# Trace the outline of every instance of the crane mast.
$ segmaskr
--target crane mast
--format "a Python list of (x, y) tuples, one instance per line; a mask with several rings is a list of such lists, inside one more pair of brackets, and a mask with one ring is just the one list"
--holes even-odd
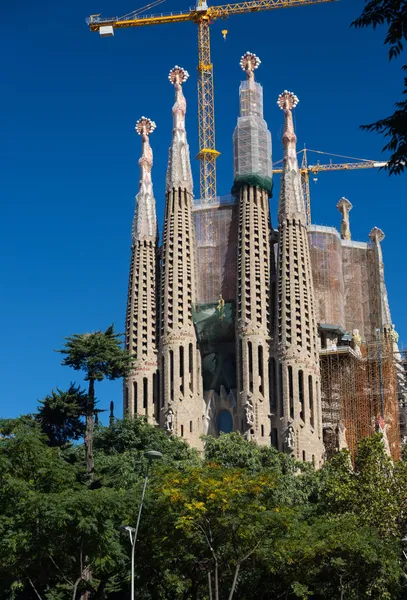
[(112, 36), (115, 29), (146, 26), (191, 21), (198, 25), (198, 115), (199, 149), (197, 157), (200, 161), (200, 192), (201, 200), (205, 203), (212, 203), (216, 201), (217, 192), (216, 185), (216, 160), (220, 153), (216, 150), (215, 136), (214, 82), (210, 46), (210, 24), (217, 19), (225, 19), (232, 15), (269, 10), (333, 2), (339, 0), (252, 0), (216, 6), (208, 6), (205, 0), (198, 0), (198, 4), (188, 12), (176, 12), (156, 14), (140, 14), (144, 10), (148, 10), (164, 1), (156, 0), (145, 7), (122, 17), (103, 18), (98, 15), (91, 15), (86, 21), (91, 31), (99, 31), (102, 36)]

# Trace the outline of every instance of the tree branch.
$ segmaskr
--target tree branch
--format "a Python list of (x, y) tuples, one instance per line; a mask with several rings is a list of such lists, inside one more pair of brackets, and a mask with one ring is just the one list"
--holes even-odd
[(42, 600), (42, 598), (38, 591), (37, 590), (31, 579), (31, 578), (28, 577), (28, 580), (35, 593), (39, 599), (40, 600)]
[(74, 586), (73, 582), (68, 579), (60, 568), (56, 563), (53, 558), (49, 553), (48, 556), (54, 565), (61, 574), (63, 579), (70, 585), (73, 587)]

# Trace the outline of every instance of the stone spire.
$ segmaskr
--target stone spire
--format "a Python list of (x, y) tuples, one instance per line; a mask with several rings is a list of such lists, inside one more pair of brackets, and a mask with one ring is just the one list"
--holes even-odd
[(176, 66), (170, 72), (169, 79), (175, 89), (175, 103), (173, 109), (174, 125), (167, 172), (165, 218), (163, 236), (160, 298), (160, 338), (159, 361), (161, 407), (160, 416), (160, 423), (169, 432), (184, 438), (197, 448), (201, 445), (200, 436), (202, 432), (202, 398), (201, 361), (192, 316), (193, 307), (196, 302), (196, 249), (195, 228), (192, 210), (193, 206), (192, 185), (189, 150), (186, 138), (185, 123), (186, 103), (182, 90), (182, 83), (186, 81), (188, 74), (180, 67)]
[[(271, 224), (268, 193), (259, 177), (256, 181), (243, 181), (239, 188), (238, 211), (239, 211), (237, 257), (238, 270), (236, 304), (236, 348), (238, 405), (237, 423), (234, 427), (250, 439), (255, 439), (259, 444), (271, 445), (269, 369), (270, 355), (270, 328), (271, 310), (270, 306), (271, 278), (271, 262), (274, 258), (270, 249)], [(254, 71), (260, 63), (260, 59), (248, 51), (242, 58), (240, 64), (247, 77), (247, 89), (255, 93), (258, 85), (254, 80)], [(262, 148), (256, 146), (259, 131), (252, 127), (244, 132), (249, 136), (247, 153), (259, 151), (265, 154), (269, 151), (267, 147)], [(247, 109), (248, 114), (259, 106), (255, 103), (246, 107), (241, 91), (241, 112)], [(235, 142), (245, 140), (241, 134), (242, 116), (235, 131)], [(262, 131), (268, 133), (266, 124), (264, 120)], [(237, 145), (238, 150), (242, 152), (242, 146)], [(238, 160), (239, 169), (243, 162)], [(268, 156), (261, 156), (262, 160)]]
[(148, 136), (155, 130), (155, 122), (142, 116), (137, 122), (135, 129), (142, 139), (142, 154), (139, 160), (140, 170), (139, 192), (136, 197), (136, 204), (132, 230), (132, 251), (129, 280), (126, 322), (126, 348), (135, 358), (134, 369), (124, 382), (124, 413), (131, 417), (137, 414), (146, 416), (151, 423), (155, 423), (158, 415), (158, 407), (156, 327), (156, 276), (157, 228), (155, 204), (151, 175), (153, 156)]
[(291, 92), (285, 91), (279, 96), (277, 104), (284, 111), (283, 156), (283, 171), (280, 182), (280, 198), (278, 212), (278, 218), (279, 222), (288, 216), (301, 221), (301, 223), (306, 223), (306, 215), (305, 206), (301, 182), (301, 177), (298, 163), (296, 146), (297, 138), (294, 130), (292, 110), (296, 107), (299, 101), (298, 97)]
[(370, 232), (369, 237), (372, 243), (374, 254), (375, 252), (376, 275), (377, 289), (376, 293), (379, 303), (380, 314), (378, 316), (378, 320), (377, 327), (383, 331), (389, 333), (392, 329), (392, 322), (384, 274), (384, 266), (382, 249), (381, 244), (385, 237), (385, 235), (381, 229), (375, 226)]
[(268, 186), (268, 191), (271, 192), (272, 170), (272, 152), (271, 135), (263, 116), (263, 89), (260, 83), (255, 81), (254, 72), (262, 62), (254, 53), (246, 52), (242, 57), (240, 63), (241, 68), (246, 74), (246, 80), (241, 83), (239, 92), (240, 115), (233, 135), (234, 171), (235, 182), (246, 181), (248, 177), (256, 176), (258, 182), (261, 177), (261, 183)]
[(351, 240), (351, 235), (349, 217), (349, 213), (353, 207), (350, 201), (343, 197), (342, 197), (337, 204), (337, 208), (342, 215), (342, 220), (340, 228), (341, 238), (344, 240)]
[(140, 171), (139, 192), (136, 197), (136, 204), (133, 222), (132, 237), (133, 243), (140, 240), (144, 240), (156, 238), (157, 228), (156, 209), (151, 174), (153, 163), (153, 155), (149, 140), (149, 136), (156, 129), (156, 123), (142, 116), (137, 122), (135, 130), (141, 136), (142, 142), (142, 153), (139, 161)]
[(290, 92), (285, 91), (278, 99), (278, 105), (284, 112), (285, 119), (283, 140), (284, 154), (278, 213), (279, 225), (279, 240), (277, 274), (277, 330), (275, 334), (275, 351), (278, 362), (277, 377), (277, 405), (273, 421), (278, 432), (278, 448), (294, 455), (297, 459), (315, 462), (317, 466), (322, 463), (323, 455), (319, 357), (313, 281), (306, 225), (306, 214), (296, 151), (296, 139), (293, 123), (292, 111), (298, 102), (298, 98)]
[(181, 67), (175, 66), (170, 72), (168, 77), (170, 82), (174, 85), (175, 91), (175, 102), (172, 110), (173, 116), (173, 128), (172, 143), (169, 152), (169, 156), (166, 180), (166, 190), (167, 192), (175, 188), (183, 188), (192, 194), (193, 189), (193, 185), (190, 160), (189, 146), (187, 140), (185, 124), (186, 102), (181, 85), (186, 82), (189, 77), (188, 72)]

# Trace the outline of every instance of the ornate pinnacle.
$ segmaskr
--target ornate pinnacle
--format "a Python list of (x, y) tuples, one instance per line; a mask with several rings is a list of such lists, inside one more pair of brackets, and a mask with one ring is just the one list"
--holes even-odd
[(291, 111), (297, 106), (299, 102), (299, 98), (293, 93), (286, 90), (279, 95), (277, 103), (281, 110), (285, 110)]
[(175, 102), (172, 109), (173, 117), (173, 133), (172, 142), (169, 153), (169, 158), (166, 181), (167, 192), (174, 188), (184, 188), (192, 193), (192, 177), (190, 164), (189, 151), (186, 135), (185, 123), (186, 107), (186, 101), (182, 89), (182, 84), (186, 82), (189, 76), (188, 72), (177, 65), (169, 71), (168, 79), (175, 89)]
[(342, 240), (351, 240), (351, 236), (349, 218), (349, 212), (353, 207), (350, 201), (344, 197), (342, 197), (337, 204), (337, 209), (341, 212), (342, 216), (342, 220), (340, 229), (341, 233)]
[(261, 61), (259, 57), (253, 53), (248, 51), (241, 57), (240, 64), (242, 70), (246, 72), (247, 79), (254, 79), (254, 70), (258, 68), (261, 63)]
[(280, 186), (279, 219), (280, 222), (289, 215), (296, 215), (300, 217), (305, 225), (306, 219), (304, 200), (301, 182), (301, 177), (297, 159), (296, 144), (297, 140), (294, 129), (292, 110), (296, 107), (299, 101), (298, 97), (293, 93), (286, 90), (279, 95), (277, 103), (280, 109), (284, 111), (284, 131), (282, 140), (284, 149), (283, 173)]
[(148, 136), (156, 129), (156, 125), (155, 122), (150, 119), (143, 116), (136, 122), (136, 124), (135, 129), (138, 134), (142, 136)]
[(381, 229), (377, 227), (375, 227), (370, 231), (369, 236), (370, 238), (373, 242), (380, 243), (384, 240), (385, 236), (385, 235)]
[(176, 85), (181, 85), (186, 82), (189, 77), (189, 73), (184, 69), (182, 68), (177, 65), (170, 70), (168, 78), (171, 84)]
[(279, 95), (277, 103), (281, 110), (283, 110), (285, 115), (283, 141), (285, 156), (291, 151), (291, 154), (296, 153), (296, 143), (297, 139), (295, 134), (292, 114), (292, 110), (298, 105), (299, 101), (298, 97), (293, 93), (286, 90), (281, 94)]
[(155, 122), (148, 118), (142, 116), (136, 123), (135, 131), (141, 136), (142, 140), (142, 154), (139, 160), (139, 164), (141, 169), (141, 182), (145, 177), (145, 171), (150, 172), (153, 162), (153, 157), (151, 148), (149, 142), (149, 135), (155, 130), (156, 126)]
[(153, 153), (150, 145), (149, 138), (150, 134), (155, 130), (156, 126), (155, 122), (143, 116), (136, 122), (135, 130), (142, 139), (142, 153), (139, 160), (140, 170), (139, 192), (136, 197), (136, 207), (133, 222), (133, 230), (132, 232), (133, 242), (150, 238), (155, 238), (156, 232), (156, 225), (155, 202), (152, 184), (151, 173), (153, 162)]

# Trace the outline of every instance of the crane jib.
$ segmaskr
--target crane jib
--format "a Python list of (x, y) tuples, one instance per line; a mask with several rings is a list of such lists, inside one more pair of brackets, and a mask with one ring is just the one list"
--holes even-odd
[[(340, 0), (252, 0), (215, 6), (208, 6), (206, 0), (197, 0), (197, 5), (188, 12), (177, 12), (154, 14), (141, 14), (141, 10), (145, 12), (163, 1), (153, 0), (148, 5), (121, 17), (102, 18), (99, 14), (90, 16), (86, 21), (91, 31), (99, 31), (102, 37), (114, 36), (114, 29), (148, 26), (164, 24), (186, 22), (195, 22), (198, 26), (198, 52), (199, 56), (198, 81), (198, 119), (199, 147), (198, 158), (200, 162), (200, 197), (205, 202), (211, 202), (215, 200), (217, 195), (216, 184), (216, 159), (219, 153), (216, 149), (215, 138), (214, 85), (212, 63), (210, 53), (210, 24), (217, 19), (225, 19), (232, 15), (269, 10), (335, 2)], [(202, 65), (211, 67), (202, 69)]]

